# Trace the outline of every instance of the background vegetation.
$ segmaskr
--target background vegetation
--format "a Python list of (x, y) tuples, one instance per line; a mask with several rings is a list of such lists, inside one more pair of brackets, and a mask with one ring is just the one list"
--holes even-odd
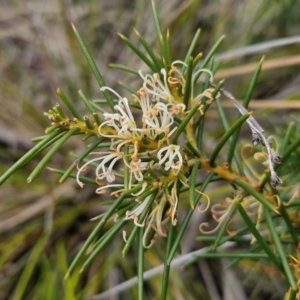
[[(140, 78), (109, 68), (109, 63), (120, 63), (139, 69), (148, 70), (118, 36), (117, 31), (137, 42), (133, 29), (138, 29), (156, 50), (158, 42), (149, 1), (69, 1), (0, 1), (0, 12), (0, 170), (1, 174), (34, 145), (30, 138), (42, 135), (49, 122), (42, 114), (60, 101), (55, 90), (60, 87), (74, 103), (78, 103), (78, 111), (85, 113), (77, 91), (81, 89), (89, 98), (96, 99), (100, 97), (100, 92), (69, 24), (73, 22), (88, 46), (108, 86), (120, 90), (119, 81), (138, 87)], [(72, 178), (62, 185), (57, 184), (58, 176), (46, 169), (33, 184), (27, 185), (26, 179), (38, 161), (34, 160), (23, 168), (1, 187), (0, 222), (0, 299), (89, 299), (135, 276), (136, 272), (135, 258), (137, 254), (134, 248), (122, 259), (121, 252), (123, 241), (121, 235), (102, 252), (89, 269), (79, 276), (77, 272), (67, 281), (62, 280), (69, 264), (94, 226), (90, 219), (105, 210), (98, 195), (94, 194), (94, 187), (80, 189)], [(225, 34), (226, 38), (215, 60), (222, 63), (215, 79), (226, 78), (224, 86), (238, 99), (244, 96), (258, 61), (265, 55), (265, 60), (250, 109), (255, 109), (255, 115), (269, 131), (280, 139), (284, 138), (288, 125), (292, 121), (299, 127), (298, 110), (300, 106), (299, 43), (300, 4), (297, 0), (274, 1), (156, 1), (163, 28), (170, 28), (174, 57), (183, 59), (196, 30), (201, 27), (202, 32), (196, 50), (205, 54), (220, 36)], [(202, 259), (186, 269), (179, 269), (171, 275), (169, 299), (282, 299), (286, 289), (285, 283), (275, 269), (261, 261), (243, 260), (237, 267), (226, 269), (229, 261)], [(66, 169), (74, 160), (70, 152), (80, 153), (86, 145), (73, 138), (51, 162), (52, 167)], [(182, 244), (182, 253), (188, 253), (204, 246), (194, 238), (200, 235), (198, 225), (209, 217), (195, 214)], [(161, 265), (166, 242), (161, 239), (146, 255), (146, 270)], [(147, 282), (147, 291), (150, 300), (159, 297), (161, 275), (156, 275)], [(296, 155), (286, 172), (293, 170), (293, 185), (299, 181), (299, 156)], [(111, 299), (137, 299), (136, 288), (132, 287)], [(216, 107), (212, 105), (208, 114), (212, 126), (221, 126)], [(217, 127), (207, 133), (207, 149), (219, 136)], [(229, 191), (220, 188), (212, 194), (213, 199), (224, 200)], [(227, 115), (231, 116), (232, 105), (224, 100)], [(293, 38), (280, 45), (279, 41), (288, 36)], [(45, 231), (49, 233), (48, 239), (41, 233)], [(265, 44), (272, 40), (274, 44)]]

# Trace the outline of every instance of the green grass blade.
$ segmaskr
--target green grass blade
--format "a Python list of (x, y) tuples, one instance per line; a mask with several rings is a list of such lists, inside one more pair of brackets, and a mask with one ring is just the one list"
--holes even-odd
[(45, 247), (48, 241), (49, 237), (48, 235), (43, 235), (43, 236), (39, 238), (39, 239), (35, 245), (28, 259), (24, 269), (16, 287), (15, 291), (11, 299), (17, 300), (21, 300), (24, 299), (24, 293), (29, 282), (35, 267), (37, 264), (40, 257), (43, 253)]

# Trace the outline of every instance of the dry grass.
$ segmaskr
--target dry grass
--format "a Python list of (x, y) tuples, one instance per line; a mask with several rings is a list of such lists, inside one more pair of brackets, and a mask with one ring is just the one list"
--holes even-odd
[[(42, 135), (49, 121), (42, 114), (60, 100), (56, 94), (57, 86), (61, 88), (74, 103), (78, 103), (80, 113), (85, 113), (77, 92), (80, 88), (91, 99), (100, 98), (99, 90), (71, 29), (70, 22), (74, 23), (84, 38), (109, 86), (120, 89), (117, 82), (121, 81), (137, 87), (138, 78), (109, 68), (108, 63), (115, 62), (145, 70), (145, 65), (124, 46), (116, 32), (120, 32), (136, 41), (132, 27), (141, 32), (155, 49), (159, 46), (152, 17), (150, 1), (62, 1), (30, 1), (3, 1), (0, 6), (0, 172), (2, 172), (32, 147), (31, 138)], [(68, 265), (93, 226), (88, 220), (103, 211), (99, 199), (94, 194), (94, 187), (81, 191), (71, 179), (62, 186), (57, 186), (57, 177), (45, 170), (36, 182), (27, 185), (26, 178), (37, 161), (33, 161), (2, 186), (0, 192), (0, 299), (90, 299), (94, 295), (112, 287), (134, 275), (132, 260), (136, 254), (134, 250), (124, 259), (120, 259), (121, 237), (102, 254), (82, 277), (76, 275), (70, 281), (62, 281)], [(203, 28), (197, 51), (206, 53), (212, 44), (224, 33), (227, 37), (222, 49), (224, 53), (233, 49), (296, 35), (298, 30), (300, 5), (298, 1), (240, 1), (157, 1), (163, 27), (169, 27), (173, 40), (174, 57), (182, 59), (196, 29)], [(257, 63), (264, 53), (266, 59), (261, 78), (251, 107), (271, 118), (283, 114), (287, 120), (291, 112), (299, 108), (300, 91), (299, 84), (299, 42), (248, 54), (229, 60), (224, 59), (216, 78), (226, 78), (226, 87), (238, 98), (242, 98)], [(264, 277), (269, 287), (259, 285), (255, 278), (260, 271), (244, 263), (242, 271), (252, 270), (252, 276), (245, 284), (237, 277), (222, 273), (228, 280), (223, 282), (210, 262), (207, 268), (196, 266), (174, 276), (173, 291), (169, 299), (201, 299), (199, 295), (206, 299), (217, 290), (222, 292), (224, 298), (231, 280), (238, 280), (235, 284), (247, 299), (282, 299), (282, 291), (274, 288), (279, 279), (266, 271)], [(56, 155), (50, 166), (66, 169), (74, 159), (70, 155), (70, 151), (79, 152), (85, 145), (74, 140), (64, 147), (60, 155)], [(155, 247), (152, 254), (148, 254), (146, 264), (149, 269), (159, 265), (162, 249)], [(185, 252), (191, 251), (199, 246), (194, 241), (199, 221), (197, 217), (191, 231), (195, 233), (193, 238), (187, 236)], [(155, 278), (148, 284), (150, 299), (158, 299), (155, 290), (159, 288), (160, 278)], [(42, 242), (40, 237), (43, 230), (49, 233), (48, 240)], [(134, 287), (125, 297), (136, 299)], [(250, 294), (249, 281), (254, 288), (255, 298)], [(210, 275), (212, 281), (211, 285), (203, 279)], [(294, 99), (286, 103), (285, 99)], [(225, 107), (232, 107), (224, 102)]]

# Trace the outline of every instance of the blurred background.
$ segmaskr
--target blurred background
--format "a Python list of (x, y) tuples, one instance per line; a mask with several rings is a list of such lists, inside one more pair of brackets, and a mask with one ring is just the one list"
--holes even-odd
[[(118, 63), (146, 71), (146, 67), (121, 40), (117, 33), (122, 33), (138, 44), (133, 28), (137, 29), (157, 51), (159, 46), (152, 14), (151, 1), (81, 0), (26, 1), (0, 0), (0, 174), (7, 169), (33, 146), (31, 138), (43, 135), (50, 121), (42, 115), (60, 101), (56, 93), (57, 88), (61, 89), (84, 115), (86, 111), (77, 92), (81, 89), (90, 100), (103, 97), (72, 31), (71, 22), (75, 25), (88, 46), (107, 85), (123, 93), (120, 81), (139, 88), (140, 78), (109, 67), (109, 63)], [(66, 281), (62, 280), (67, 268), (94, 226), (90, 219), (103, 211), (100, 196), (95, 194), (93, 185), (81, 190), (74, 180), (70, 179), (63, 185), (57, 184), (59, 176), (46, 169), (32, 184), (27, 184), (26, 179), (38, 161), (34, 160), (20, 170), (0, 188), (0, 299), (89, 299), (136, 275), (136, 249), (132, 250), (124, 259), (121, 255), (123, 243), (121, 235), (97, 258), (90, 268), (80, 275), (76, 274)], [(203, 1), (197, 0), (175, 1), (156, 1), (163, 29), (170, 29), (174, 58), (183, 60), (190, 43), (197, 29), (202, 28), (195, 55), (202, 51), (205, 55), (220, 36), (227, 35), (215, 59), (221, 64), (215, 80), (225, 79), (225, 87), (238, 99), (243, 99), (257, 64), (264, 55), (265, 60), (250, 108), (255, 110), (255, 117), (263, 122), (268, 119), (269, 129), (281, 139), (291, 119), (299, 124), (300, 92), (300, 31), (300, 2), (295, 0), (242, 1), (238, 0)], [(237, 268), (225, 271), (226, 261), (202, 260), (197, 264), (172, 274), (169, 299), (282, 299), (286, 288), (274, 269), (269, 269), (251, 262), (245, 262)], [(71, 153), (81, 153), (87, 144), (73, 137), (54, 158), (49, 166), (66, 170), (74, 160)], [(162, 264), (165, 243), (163, 239), (146, 253), (146, 270)], [(194, 239), (198, 234), (199, 220), (195, 217), (183, 246), (184, 253), (204, 247)], [(157, 275), (146, 283), (148, 299), (159, 299), (161, 276)], [(135, 287), (109, 299), (137, 299), (136, 288)], [(217, 110), (212, 106), (208, 116), (213, 120), (218, 121)], [(223, 101), (229, 115), (232, 108), (228, 101)], [(230, 294), (233, 288), (240, 293), (238, 298)], [(46, 239), (42, 232), (51, 233)], [(210, 139), (217, 138), (211, 133)]]

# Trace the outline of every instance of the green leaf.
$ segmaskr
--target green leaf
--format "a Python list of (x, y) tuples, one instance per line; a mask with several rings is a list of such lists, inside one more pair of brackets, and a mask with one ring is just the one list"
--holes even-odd
[(81, 98), (90, 112), (92, 113), (95, 121), (98, 126), (102, 123), (102, 121), (100, 117), (98, 115), (96, 111), (90, 101), (89, 101), (81, 90), (78, 91), (80, 92), (78, 92)]
[(210, 160), (210, 165), (213, 166), (214, 166), (216, 157), (227, 141), (237, 129), (241, 127), (246, 120), (250, 117), (252, 113), (250, 111), (239, 118), (228, 130), (222, 137), (219, 141), (217, 145), (215, 147), (211, 155)]
[[(190, 56), (192, 56), (194, 50), (200, 35), (201, 31), (202, 30), (198, 29), (197, 30), (192, 41), (185, 57), (184, 62), (187, 66), (188, 64), (188, 63)], [(181, 69), (182, 73), (185, 73), (186, 66), (185, 68), (184, 64)], [(193, 61), (193, 63), (193, 69), (195, 66)]]
[[(145, 198), (151, 195), (151, 197), (145, 207), (143, 211), (140, 215), (138, 219), (139, 224), (143, 223), (148, 214), (151, 207), (155, 199), (158, 192), (158, 190), (148, 190), (150, 189), (143, 191), (143, 195), (142, 193), (144, 200)], [(138, 226), (135, 226), (130, 235), (122, 251), (122, 255), (125, 256), (130, 248), (138, 232)], [(138, 206), (141, 204), (139, 203), (137, 206)]]
[(117, 223), (113, 225), (113, 227), (108, 230), (93, 247), (92, 253), (90, 253), (87, 259), (83, 265), (80, 271), (81, 272), (93, 262), (95, 258), (99, 255), (100, 251), (103, 250), (104, 247), (110, 243), (113, 238), (115, 238), (127, 221), (122, 220)]
[(272, 262), (281, 270), (281, 263), (265, 240), (261, 235), (244, 209), (241, 204), (240, 201), (236, 201), (236, 205), (241, 215), (249, 229), (260, 245), (261, 247), (269, 257)]
[(133, 193), (136, 193), (142, 189), (142, 185), (139, 185), (127, 191), (126, 191), (117, 199), (115, 201), (111, 206), (110, 208), (105, 214), (101, 220), (94, 229), (87, 239), (79, 252), (76, 256), (71, 264), (65, 277), (65, 278), (69, 277), (70, 274), (75, 268), (85, 253), (88, 248), (102, 229), (108, 220), (113, 214), (117, 208), (125, 198)]
[(156, 1), (152, 0), (152, 7), (154, 20), (158, 37), (161, 50), (163, 58), (165, 59), (163, 61), (164, 67), (168, 67), (166, 57), (168, 56), (167, 53), (167, 46), (164, 40), (161, 28), (161, 26), (160, 22), (156, 8), (155, 2)]
[(151, 70), (154, 72), (159, 73), (163, 66), (162, 65), (158, 58), (155, 55), (151, 47), (146, 41), (142, 35), (136, 30), (134, 29), (135, 32), (141, 43), (145, 49), (149, 56), (152, 60), (152, 61), (156, 68)]
[(229, 211), (227, 216), (226, 219), (223, 220), (218, 232), (217, 236), (216, 236), (212, 247), (212, 251), (215, 251), (220, 244), (222, 237), (223, 237), (227, 227), (229, 223), (236, 211), (236, 206), (232, 206)]
[[(232, 158), (235, 157), (235, 161), (240, 174), (243, 176), (245, 175), (241, 159), (236, 149), (236, 143), (240, 130), (240, 128), (238, 128), (229, 139), (230, 143), (230, 144), (227, 157), (227, 161), (230, 166), (231, 166)], [(229, 125), (222, 106), (220, 100), (221, 99), (216, 99), (216, 102), (218, 110), (223, 126), (226, 132), (229, 128)]]
[(205, 68), (208, 64), (212, 58), (215, 54), (218, 49), (223, 42), (225, 38), (225, 36), (224, 35), (220, 37), (216, 43), (215, 43), (206, 56), (201, 66), (201, 68)]
[(197, 173), (200, 166), (200, 161), (196, 161), (192, 168), (192, 169), (190, 177), (189, 190), (189, 195), (190, 205), (193, 210), (194, 208), (194, 202), (196, 198), (196, 185)]
[(173, 61), (172, 50), (170, 35), (169, 29), (167, 29), (166, 42), (166, 54), (165, 59), (168, 67), (170, 68), (171, 65)]
[[(191, 218), (194, 211), (191, 207), (183, 219), (183, 220), (177, 236), (175, 241), (174, 241), (171, 249), (168, 253), (167, 263), (170, 264), (180, 244), (180, 242), (186, 229), (189, 224), (190, 218)], [(201, 187), (200, 192), (200, 193), (196, 198), (194, 202), (194, 207), (196, 207), (201, 198), (202, 194), (205, 190), (210, 181), (213, 177), (215, 175), (214, 173), (210, 173), (205, 179)]]
[(279, 255), (281, 262), (283, 268), (286, 276), (291, 288), (295, 290), (297, 289), (297, 288), (294, 276), (290, 266), (286, 257), (286, 254), (278, 235), (276, 231), (276, 228), (271, 217), (269, 210), (265, 208), (264, 212), (271, 236)]
[(189, 110), (188, 104), (191, 102), (189, 101), (191, 96), (192, 86), (192, 81), (193, 63), (193, 59), (191, 56), (188, 61), (187, 72), (185, 77), (186, 77), (185, 89), (184, 92), (183, 103), (185, 104), (186, 110)]
[(47, 136), (40, 142), (31, 149), (3, 174), (0, 178), (0, 185), (1, 185), (11, 176), (18, 170), (35, 157), (46, 148), (62, 137), (66, 133), (60, 131), (62, 130), (58, 130)]
[(299, 243), (299, 239), (298, 238), (297, 233), (292, 222), (284, 204), (281, 200), (280, 202), (279, 209), (279, 211), (284, 221), (285, 222), (288, 229), (289, 234), (290, 234), (293, 241), (295, 247), (297, 247), (298, 243)]
[(233, 182), (242, 188), (248, 193), (265, 206), (265, 207), (274, 212), (279, 213), (275, 207), (267, 200), (256, 190), (252, 187), (238, 178), (233, 181)]
[(139, 229), (138, 227), (138, 262), (137, 264), (138, 268), (137, 272), (138, 282), (138, 298), (139, 300), (143, 300), (144, 298), (144, 250), (143, 243), (144, 231), (145, 231), (144, 227), (140, 227)]
[(83, 119), (80, 115), (76, 110), (75, 108), (70, 101), (62, 91), (58, 88), (57, 91), (57, 93), (61, 99), (73, 115), (73, 116), (79, 120), (83, 121)]
[(264, 58), (263, 56), (262, 58), (259, 62), (254, 74), (247, 93), (245, 97), (243, 102), (243, 106), (246, 108), (248, 108), (249, 103), (251, 99), (259, 77), (262, 66), (262, 65)]
[(166, 300), (167, 298), (168, 292), (167, 294), (169, 283), (170, 267), (170, 263), (168, 260), (168, 258), (170, 254), (174, 240), (176, 231), (176, 227), (171, 224), (170, 227), (168, 234), (166, 252), (164, 264), (163, 275), (161, 287), (161, 295), (160, 299), (162, 300)]
[(69, 131), (62, 137), (60, 139), (43, 158), (40, 162), (31, 173), (27, 179), (27, 182), (30, 183), (35, 179), (46, 166), (51, 159), (55, 154), (70, 137), (81, 130), (79, 129), (81, 128), (75, 127)]
[(104, 137), (100, 139), (95, 141), (95, 142), (88, 146), (88, 148), (82, 153), (77, 157), (76, 162), (75, 162), (69, 167), (67, 171), (65, 171), (63, 175), (60, 179), (59, 182), (61, 183), (65, 182), (65, 181), (75, 169), (77, 167), (78, 163), (83, 161), (83, 159), (87, 157), (93, 150), (97, 148), (99, 144), (100, 144), (104, 141)]
[(201, 104), (202, 103), (197, 103), (199, 104), (195, 104), (194, 106), (185, 117), (182, 121), (182, 122), (173, 134), (172, 136), (171, 143), (172, 144), (176, 144), (176, 142), (179, 136), (185, 129), (188, 123), (194, 115), (195, 115)]
[(287, 148), (291, 138), (293, 131), (295, 128), (295, 123), (293, 122), (291, 122), (288, 127), (285, 133), (283, 141), (280, 148), (280, 152), (284, 152), (286, 148)]
[(135, 74), (135, 75), (139, 75), (138, 70), (139, 72), (139, 70), (132, 68), (129, 67), (124, 65), (111, 63), (112, 64), (109, 64), (110, 67), (124, 71), (128, 73)]
[[(73, 24), (72, 25), (73, 29), (76, 37), (83, 51), (86, 58), (95, 77), (98, 83), (99, 87), (103, 87), (106, 86), (105, 82), (97, 67), (95, 62), (92, 57), (89, 51), (79, 33)], [(112, 111), (116, 111), (114, 109), (114, 104), (111, 96), (109, 92), (107, 91), (103, 91), (103, 93), (106, 99), (109, 106), (111, 107)]]
[(132, 43), (128, 38), (123, 35), (119, 33), (118, 33), (121, 38), (134, 52), (151, 70), (156, 70), (156, 68), (155, 64), (153, 64), (147, 56)]
[[(245, 175), (242, 166), (240, 157), (235, 149), (236, 149), (236, 147), (240, 131), (240, 129), (238, 129), (233, 135), (231, 140), (230, 142), (230, 146), (228, 154), (227, 162), (231, 165), (232, 160), (233, 156), (234, 156), (236, 164), (237, 164), (240, 174), (244, 176)], [(264, 56), (260, 61), (253, 76), (248, 90), (243, 102), (243, 105), (246, 109), (251, 99), (256, 85), (258, 80), (264, 58)]]

